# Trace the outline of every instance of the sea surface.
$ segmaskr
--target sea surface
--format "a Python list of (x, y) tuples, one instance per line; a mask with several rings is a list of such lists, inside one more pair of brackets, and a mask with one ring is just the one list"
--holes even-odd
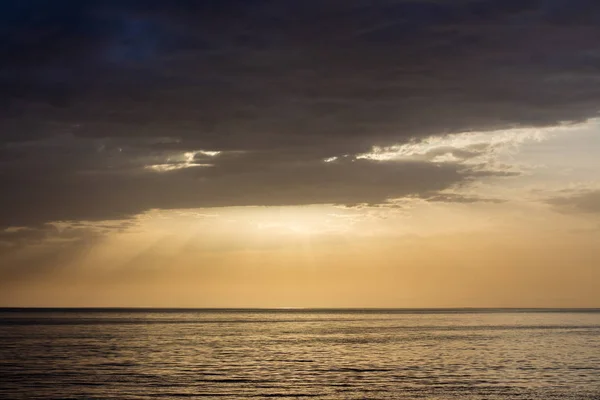
[(0, 399), (93, 399), (204, 398), (227, 399), (260, 398), (378, 399), (600, 399), (600, 310), (133, 310), (66, 310), (52, 309), (36, 310), (0, 309)]

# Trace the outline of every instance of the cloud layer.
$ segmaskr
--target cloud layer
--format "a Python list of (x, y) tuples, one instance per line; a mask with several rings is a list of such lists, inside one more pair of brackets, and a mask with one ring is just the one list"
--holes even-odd
[(460, 1), (404, 0), (324, 2), (320, 1), (86, 1), (15, 1), (0, 4), (0, 220), (0, 226), (34, 226), (57, 220), (120, 219), (154, 208), (333, 203), (377, 203), (404, 196), (432, 197), (436, 193), (498, 170), (464, 162), (446, 162), (448, 154), (460, 161), (480, 157), (483, 147), (438, 149), (413, 160), (373, 160), (357, 158), (378, 146), (385, 148), (466, 131), (482, 132), (583, 121), (597, 115), (600, 96), (599, 65), (600, 5), (590, 0), (464, 0)]
[(564, 211), (570, 212), (587, 213), (593, 214), (600, 213), (600, 190), (588, 190), (580, 192), (568, 196), (556, 197), (549, 200), (549, 204), (553, 205)]

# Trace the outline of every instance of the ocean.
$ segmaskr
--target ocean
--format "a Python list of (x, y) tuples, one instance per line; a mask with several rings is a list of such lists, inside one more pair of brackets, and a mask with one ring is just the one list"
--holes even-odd
[(60, 309), (0, 309), (0, 399), (151, 399), (207, 398), (224, 399), (265, 398), (371, 399), (541, 399), (600, 399), (600, 310), (239, 310)]

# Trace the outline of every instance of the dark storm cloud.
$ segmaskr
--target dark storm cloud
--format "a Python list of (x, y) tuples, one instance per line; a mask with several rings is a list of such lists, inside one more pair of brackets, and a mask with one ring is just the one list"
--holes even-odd
[[(13, 0), (0, 3), (0, 226), (24, 226), (58, 220), (123, 218), (148, 209), (232, 205), (383, 202), (388, 198), (436, 192), (489, 172), (427, 161), (406, 163), (351, 161), (352, 156), (369, 150), (371, 146), (403, 143), (436, 134), (527, 126), (546, 126), (565, 121), (580, 121), (597, 115), (600, 87), (597, 74), (600, 63), (600, 3), (589, 0), (479, 0), (213, 1), (71, 1)], [(181, 154), (199, 149), (224, 151), (217, 158), (196, 152), (191, 162)], [(143, 166), (168, 165), (181, 169), (160, 173)], [(476, 149), (453, 156), (464, 160), (476, 156)], [(324, 158), (345, 156), (340, 162), (323, 163)], [(213, 166), (186, 168), (192, 163)]]
[(45, 176), (29, 176), (5, 182), (6, 194), (0, 198), (3, 223), (8, 226), (26, 226), (48, 220), (88, 220), (121, 219), (151, 208), (182, 208), (250, 205), (292, 205), (326, 203), (352, 204), (357, 203), (378, 203), (390, 198), (400, 197), (423, 191), (428, 192), (446, 189), (453, 183), (465, 179), (457, 165), (442, 166), (433, 164), (413, 162), (397, 163), (380, 163), (363, 159), (344, 163), (309, 162), (302, 164), (251, 164), (252, 168), (242, 163), (213, 168), (209, 167), (190, 168), (160, 173), (104, 173), (69, 176), (47, 180)]

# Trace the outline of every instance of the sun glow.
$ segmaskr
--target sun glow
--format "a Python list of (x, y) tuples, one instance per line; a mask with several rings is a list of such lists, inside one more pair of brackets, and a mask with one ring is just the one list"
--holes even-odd
[(281, 235), (289, 234), (298, 235), (313, 235), (340, 232), (348, 230), (351, 224), (346, 220), (342, 220), (325, 207), (318, 207), (271, 207), (247, 209), (246, 211), (247, 215), (245, 219), (249, 222), (251, 227), (259, 233)]
[(152, 231), (160, 235), (171, 236), (173, 232), (178, 232), (178, 236), (184, 236), (189, 238), (202, 237), (202, 242), (206, 242), (206, 235), (213, 241), (222, 239), (226, 242), (245, 241), (252, 244), (256, 239), (262, 242), (275, 242), (282, 241), (286, 242), (296, 237), (313, 237), (331, 235), (346, 235), (357, 231), (358, 226), (365, 217), (362, 211), (357, 209), (342, 208), (331, 205), (312, 205), (310, 206), (264, 207), (235, 207), (204, 209), (170, 210), (152, 210), (139, 217), (139, 221), (143, 224), (146, 230)]
[(257, 225), (258, 230), (265, 231), (277, 231), (308, 235), (318, 232), (318, 229), (313, 225), (298, 221), (290, 220), (292, 221), (270, 222), (259, 222)]

